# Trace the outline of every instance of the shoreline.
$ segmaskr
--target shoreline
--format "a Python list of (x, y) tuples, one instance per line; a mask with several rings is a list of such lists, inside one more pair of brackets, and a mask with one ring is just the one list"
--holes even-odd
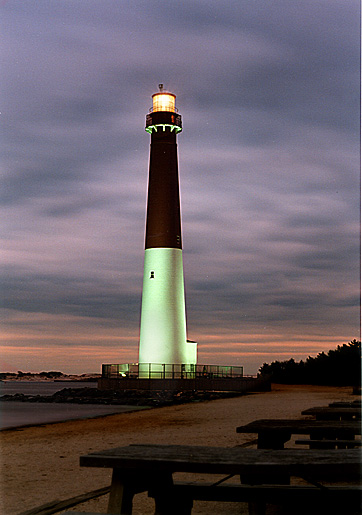
[[(50, 425), (59, 424), (63, 424), (68, 422), (77, 421), (77, 420), (82, 421), (90, 420), (100, 418), (106, 418), (115, 415), (131, 413), (130, 412), (153, 409), (149, 406), (144, 406), (114, 405), (115, 407), (122, 408), (128, 408), (121, 411), (115, 411), (111, 413), (107, 414), (98, 414), (92, 415), (76, 416), (73, 418), (66, 418), (62, 420), (47, 421), (36, 423), (21, 424), (16, 426), (0, 428), (0, 434), (6, 432), (14, 431), (18, 431), (29, 428), (44, 427)], [(100, 407), (103, 405), (96, 404), (92, 405), (88, 404), (85, 406), (94, 407)], [(48, 404), (54, 405), (54, 403), (50, 403)]]
[[(100, 391), (91, 387), (78, 388), (78, 387), (60, 389), (51, 395), (29, 394), (20, 393), (0, 395), (0, 406), (2, 410), (2, 423), (0, 429), (0, 433), (8, 431), (60, 423), (77, 420), (85, 420), (110, 416), (133, 411), (202, 402), (220, 399), (226, 399), (253, 394), (257, 392), (181, 391), (152, 391), (148, 390)], [(311, 389), (314, 385), (278, 385), (280, 386), (295, 388), (301, 386)], [(29, 404), (34, 406), (34, 410), (29, 410)], [(79, 415), (75, 412), (79, 405)], [(24, 422), (27, 417), (32, 421)], [(31, 420), (32, 417), (39, 420)]]
[[(237, 397), (242, 397), (267, 392), (198, 392), (199, 396), (195, 399), (192, 398), (175, 400), (157, 403), (145, 404), (136, 404), (130, 399), (128, 404), (122, 404), (118, 402), (112, 402), (111, 398), (108, 402), (91, 403), (86, 397), (80, 398), (79, 402), (74, 402), (70, 400), (67, 402), (60, 402), (56, 399), (58, 394), (63, 394), (63, 389), (55, 394), (47, 396), (18, 394), (0, 396), (0, 402), (8, 403), (15, 402), (19, 404), (33, 404), (63, 406), (81, 406), (99, 408), (108, 406), (117, 408), (130, 408), (118, 412), (79, 416), (62, 420), (47, 421), (36, 423), (30, 423), (22, 424), (17, 426), (0, 428), (0, 434), (13, 431), (19, 431), (32, 428), (43, 427), (77, 421), (84, 421), (96, 419), (106, 418), (118, 415), (123, 415), (138, 411), (157, 409), (173, 406), (182, 406), (188, 404), (208, 402), (216, 400), (229, 399)], [(351, 389), (350, 395), (356, 396), (353, 386), (342, 387), (318, 385), (299, 385), (273, 384), (271, 389), (279, 388), (284, 389), (295, 388), (312, 389), (324, 388)], [(74, 394), (78, 389), (72, 389)], [(89, 391), (94, 389), (88, 388)]]
[[(1, 513), (15, 515), (54, 500), (70, 498), (110, 485), (111, 471), (107, 469), (79, 467), (79, 456), (98, 450), (133, 444), (159, 444), (200, 445), (226, 447), (251, 443), (256, 435), (236, 434), (236, 426), (262, 418), (301, 418), (301, 411), (310, 407), (327, 404), (334, 401), (353, 399), (351, 387), (337, 387), (273, 385), (271, 392), (263, 392), (223, 399), (153, 408), (89, 419), (84, 419), (4, 431), (0, 433), (2, 457), (2, 473), (1, 482), (3, 507)], [(196, 513), (234, 515), (242, 513), (236, 503), (205, 503), (199, 502)], [(154, 513), (154, 503), (145, 494), (135, 496), (134, 515), (143, 515)], [(106, 512), (107, 496), (102, 497), (75, 507), (74, 511)], [(190, 475), (189, 480), (195, 479)]]
[(217, 399), (230, 398), (242, 395), (246, 395), (250, 392), (220, 391), (170, 390), (122, 390), (118, 391), (108, 390), (99, 390), (93, 386), (83, 386), (72, 383), (71, 387), (57, 390), (53, 393), (41, 393), (36, 389), (27, 394), (29, 388), (25, 388), (21, 392), (9, 393), (0, 396), (0, 405), (2, 416), (0, 431), (18, 430), (29, 427), (43, 426), (48, 424), (61, 423), (72, 420), (83, 420), (143, 409), (185, 404)]

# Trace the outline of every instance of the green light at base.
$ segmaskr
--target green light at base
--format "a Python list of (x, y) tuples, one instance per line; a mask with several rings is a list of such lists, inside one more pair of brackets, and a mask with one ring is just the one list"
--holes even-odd
[(156, 133), (158, 127), (162, 127), (164, 132), (166, 129), (166, 127), (170, 127), (170, 131), (173, 132), (174, 130), (177, 134), (178, 133), (182, 131), (182, 128), (176, 125), (172, 124), (158, 124), (154, 125), (146, 126), (145, 131), (151, 134), (154, 129)]

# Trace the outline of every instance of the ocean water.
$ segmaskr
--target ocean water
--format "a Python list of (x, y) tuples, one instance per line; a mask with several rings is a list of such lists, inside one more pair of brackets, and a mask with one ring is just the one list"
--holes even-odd
[[(9, 429), (20, 428), (26, 426), (37, 425), (86, 418), (91, 418), (142, 409), (147, 409), (146, 407), (113, 405), (88, 405), (61, 403), (38, 403), (15, 401), (7, 401), (5, 402), (0, 400), (0, 429)], [(43, 382), (12, 381), (0, 383), (0, 395), (20, 393), (31, 395), (50, 395), (64, 388), (73, 388), (96, 387), (97, 382)]]

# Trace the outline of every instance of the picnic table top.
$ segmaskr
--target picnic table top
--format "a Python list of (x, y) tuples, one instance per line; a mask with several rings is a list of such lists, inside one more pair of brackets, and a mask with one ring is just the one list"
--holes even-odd
[(340, 406), (332, 407), (328, 406), (314, 407), (306, 409), (301, 412), (302, 415), (327, 414), (338, 415), (356, 415), (361, 414), (361, 406), (356, 405), (355, 407), (338, 407)]
[(362, 403), (361, 399), (356, 399), (356, 400), (348, 402), (349, 401), (336, 401), (329, 404), (329, 407), (359, 407), (357, 406), (361, 407)]
[(361, 434), (361, 425), (360, 421), (344, 421), (309, 420), (277, 419), (260, 419), (236, 428), (236, 433), (257, 433), (265, 431), (283, 431), (295, 434), (308, 434), (311, 432), (318, 432), (339, 433), (346, 431), (356, 434)]
[(108, 467), (116, 469), (122, 469), (126, 472), (135, 469), (139, 471), (217, 473), (238, 474), (247, 472), (254, 473), (260, 471), (264, 473), (277, 472), (285, 472), (291, 475), (298, 475), (298, 473), (312, 473), (335, 472), (339, 477), (344, 473), (360, 474), (361, 466), (361, 456), (359, 450), (302, 450), (298, 449), (274, 450), (248, 449), (237, 447), (221, 447), (170, 445), (131, 445), (124, 447), (120, 447), (91, 453), (80, 457), (80, 465), (92, 467)]

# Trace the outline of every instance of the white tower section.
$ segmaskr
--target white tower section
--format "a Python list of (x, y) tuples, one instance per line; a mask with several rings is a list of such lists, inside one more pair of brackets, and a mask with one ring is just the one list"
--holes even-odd
[(139, 363), (196, 363), (195, 357), (189, 354), (189, 345), (187, 344), (183, 266), (181, 249), (165, 248), (151, 248), (145, 250), (144, 272), (143, 283), (139, 359)]

